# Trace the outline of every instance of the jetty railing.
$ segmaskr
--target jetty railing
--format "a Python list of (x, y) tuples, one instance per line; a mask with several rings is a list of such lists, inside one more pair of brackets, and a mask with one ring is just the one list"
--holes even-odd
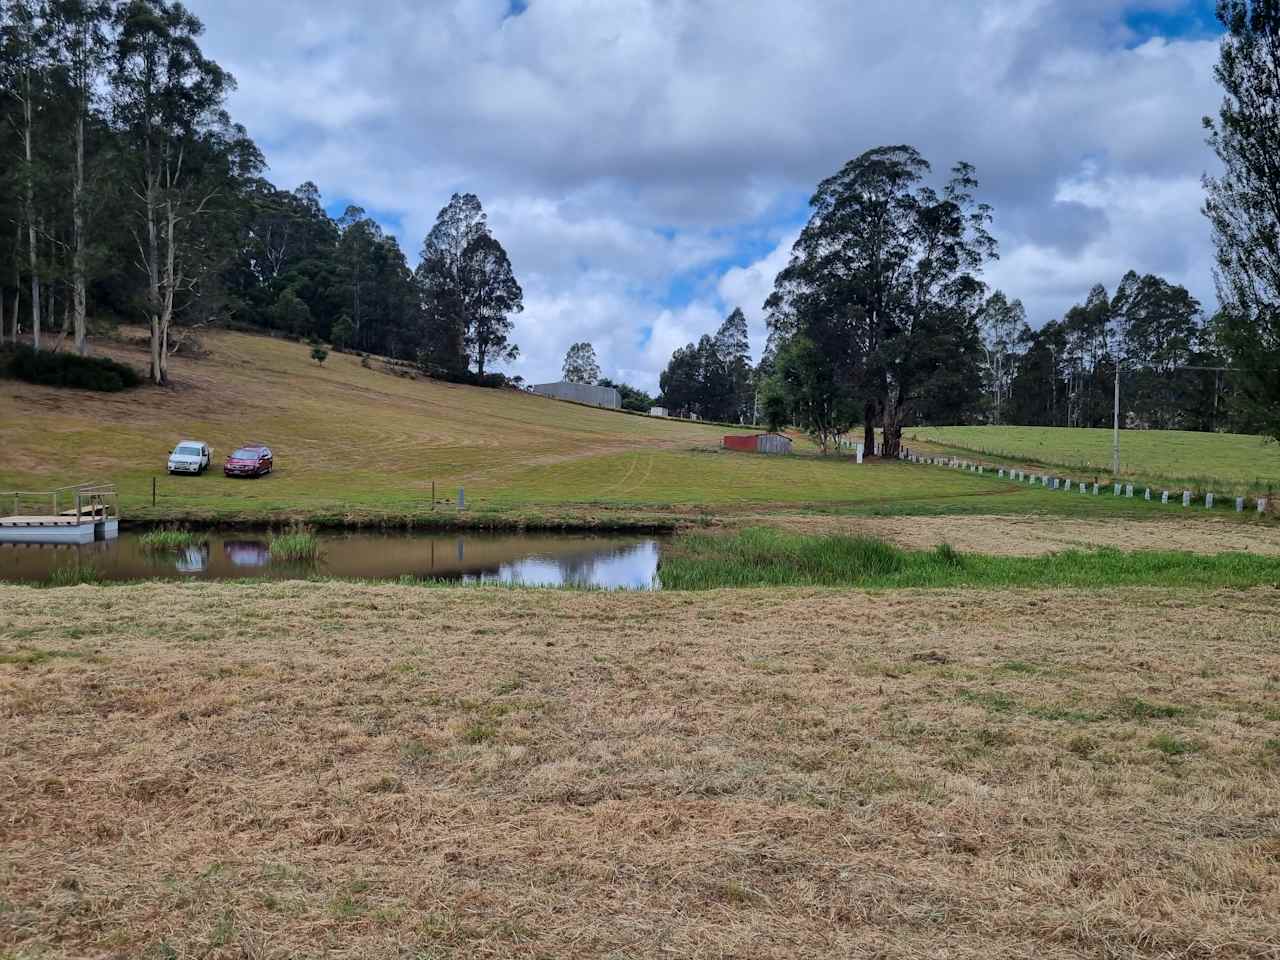
[(19, 516), (43, 517), (65, 521), (72, 520), (77, 524), (91, 520), (119, 520), (119, 494), (114, 484), (92, 483), (81, 483), (42, 491), (0, 491), (0, 519)]

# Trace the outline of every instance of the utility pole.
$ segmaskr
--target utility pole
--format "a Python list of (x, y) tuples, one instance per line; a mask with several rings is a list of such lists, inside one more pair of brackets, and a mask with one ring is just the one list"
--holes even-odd
[(1113, 478), (1119, 478), (1120, 474), (1120, 366), (1118, 359), (1115, 364), (1114, 391), (1113, 434)]

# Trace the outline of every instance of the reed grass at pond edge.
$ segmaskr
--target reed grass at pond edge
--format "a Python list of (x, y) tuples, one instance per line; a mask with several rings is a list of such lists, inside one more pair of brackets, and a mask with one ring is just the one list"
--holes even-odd
[(691, 590), (731, 587), (789, 586), (926, 587), (1073, 587), (1156, 586), (1245, 587), (1280, 583), (1280, 558), (1237, 552), (1203, 555), (1170, 551), (1071, 550), (1039, 557), (1007, 557), (961, 553), (944, 544), (932, 550), (904, 550), (869, 536), (805, 535), (752, 527), (728, 535), (695, 533), (680, 537), (664, 550), (659, 574), (664, 589)]

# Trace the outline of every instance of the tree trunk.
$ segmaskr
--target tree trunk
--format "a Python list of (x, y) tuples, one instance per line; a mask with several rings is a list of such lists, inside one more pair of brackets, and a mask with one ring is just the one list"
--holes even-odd
[(83, 109), (76, 119), (76, 165), (73, 192), (73, 218), (72, 301), (75, 352), (82, 356), (86, 353), (86, 285), (84, 255), (85, 244), (83, 216), (84, 172), (84, 120)]
[(875, 402), (868, 399), (864, 404), (864, 415), (863, 419), (864, 425), (864, 457), (875, 456), (875, 428), (874, 424), (875, 410)]
[(22, 226), (20, 222), (15, 225), (15, 238), (13, 268), (13, 274), (15, 294), (14, 298), (11, 324), (12, 328), (12, 338), (15, 346), (18, 340), (20, 325), (21, 270), (21, 244)]
[(882, 423), (883, 429), (881, 456), (888, 459), (893, 459), (898, 457), (901, 445), (902, 421), (902, 412), (899, 402), (900, 387), (891, 387), (886, 392), (884, 402)]
[(177, 276), (176, 255), (177, 241), (176, 237), (177, 219), (172, 200), (167, 198), (165, 205), (166, 217), (166, 256), (162, 308), (160, 316), (160, 348), (159, 352), (160, 370), (160, 378), (157, 382), (163, 384), (167, 383), (167, 366), (169, 331), (172, 320), (176, 289), (179, 281)]
[(40, 291), (38, 269), (37, 234), (34, 211), (34, 189), (32, 163), (32, 142), (30, 90), (28, 85), (27, 96), (24, 102), (24, 115), (25, 119), (24, 142), (27, 173), (26, 182), (26, 217), (28, 229), (28, 251), (32, 304), (32, 329), (33, 345), (36, 350), (40, 348), (41, 316)]
[(148, 180), (146, 200), (146, 211), (148, 238), (148, 284), (147, 297), (150, 328), (151, 376), (153, 383), (159, 385), (163, 383), (161, 358), (159, 248), (158, 229), (156, 221), (155, 183), (153, 175), (148, 174)]

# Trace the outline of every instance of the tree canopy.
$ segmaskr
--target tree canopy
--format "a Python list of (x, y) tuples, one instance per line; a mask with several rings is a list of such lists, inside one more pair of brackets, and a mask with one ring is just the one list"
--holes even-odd
[(585, 384), (594, 384), (600, 377), (600, 370), (593, 345), (585, 341), (572, 343), (566, 354), (562, 368), (563, 379), (567, 382)]
[(751, 365), (747, 323), (742, 310), (735, 308), (724, 320), (714, 336), (705, 334), (698, 342), (676, 350), (660, 378), (661, 402), (673, 414), (723, 422), (744, 423), (753, 421), (755, 400), (755, 376)]
[(1272, 0), (1219, 0), (1217, 14), (1225, 29), (1214, 74), (1225, 94), (1216, 120), (1204, 118), (1208, 141), (1223, 165), (1221, 174), (1205, 178), (1206, 200), (1204, 210), (1212, 227), (1217, 259), (1216, 281), (1222, 310), (1218, 325), (1219, 337), (1235, 368), (1232, 379), (1239, 389), (1239, 401), (1261, 427), (1280, 440), (1280, 122), (1277, 115), (1280, 92), (1280, 4)]

